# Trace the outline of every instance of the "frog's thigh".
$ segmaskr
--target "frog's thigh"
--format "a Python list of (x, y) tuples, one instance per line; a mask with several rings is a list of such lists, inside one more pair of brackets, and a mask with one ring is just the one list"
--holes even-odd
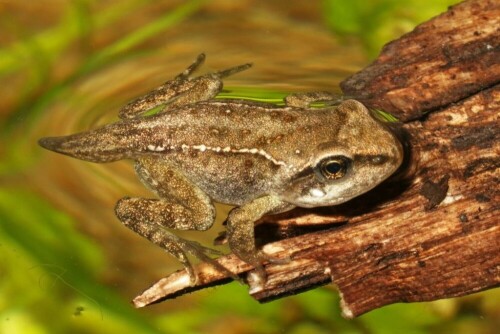
[(238, 208), (233, 209), (230, 213), (227, 220), (227, 231), (228, 243), (233, 253), (246, 262), (254, 266), (263, 274), (262, 269), (262, 260), (257, 253), (255, 245), (254, 232), (254, 223), (263, 216), (270, 213), (275, 213), (289, 210), (294, 207), (273, 196), (266, 196), (254, 200)]
[(318, 102), (330, 102), (336, 104), (340, 103), (342, 101), (342, 97), (340, 95), (328, 92), (324, 92), (320, 91), (321, 92), (316, 92), (296, 93), (286, 96), (284, 100), (286, 105), (288, 106), (300, 108), (308, 108), (311, 103)]
[[(159, 196), (162, 209), (161, 213), (156, 211), (158, 215), (162, 215), (156, 219), (161, 225), (172, 228), (186, 230), (206, 230), (211, 227), (214, 221), (216, 212), (211, 200), (201, 189), (194, 184), (172, 165), (161, 157), (150, 156), (144, 157), (136, 161), (135, 169), (140, 179), (144, 183)], [(157, 204), (150, 204), (153, 206), (159, 205)]]

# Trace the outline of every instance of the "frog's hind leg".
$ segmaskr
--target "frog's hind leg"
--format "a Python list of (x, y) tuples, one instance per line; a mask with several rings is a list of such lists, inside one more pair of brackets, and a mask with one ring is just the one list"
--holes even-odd
[(203, 63), (206, 55), (202, 53), (197, 57), (195, 61), (173, 79), (168, 81), (159, 87), (129, 103), (119, 110), (119, 117), (124, 119), (140, 117), (157, 106), (164, 106), (160, 112), (167, 112), (175, 107), (209, 100), (213, 98), (222, 90), (223, 86), (222, 78), (229, 76), (247, 69), (252, 66), (249, 64), (245, 64), (237, 66), (224, 70), (211, 73), (201, 76), (192, 78), (190, 77)]
[(190, 276), (193, 285), (197, 277), (187, 255), (191, 255), (205, 262), (209, 262), (224, 272), (229, 273), (226, 269), (211, 259), (210, 255), (221, 254), (197, 243), (182, 239), (166, 229), (189, 230), (206, 230), (212, 226), (215, 218), (215, 209), (209, 197), (196, 187), (179, 172), (157, 157), (146, 157), (139, 160), (136, 165), (136, 169), (142, 181), (158, 194), (159, 199), (137, 198), (124, 198), (119, 201), (115, 208), (116, 215), (125, 226), (163, 248), (169, 253), (175, 257), (184, 265)]
[(202, 53), (197, 56), (197, 57), (194, 62), (190, 65), (182, 72), (176, 76), (174, 80), (188, 80), (191, 75), (200, 67), (202, 66), (205, 61), (206, 57), (207, 56), (203, 53)]
[(202, 246), (197, 243), (182, 239), (165, 228), (182, 229), (184, 223), (183, 219), (179, 219), (174, 216), (176, 214), (187, 216), (186, 220), (190, 220), (190, 211), (178, 204), (162, 200), (141, 198), (130, 198), (126, 197), (119, 200), (115, 208), (115, 212), (120, 221), (127, 227), (161, 247), (181, 262), (188, 272), (192, 283), (196, 282), (196, 275), (188, 257), (188, 253), (205, 262), (212, 262), (209, 254), (218, 254), (216, 251)]
[[(174, 80), (189, 80), (189, 78), (204, 62), (206, 58), (205, 54), (201, 53), (191, 65), (178, 75), (176, 76)], [(237, 73), (245, 70), (251, 67), (253, 65), (250, 63), (243, 64), (223, 70), (207, 74), (206, 76), (209, 76), (214, 78), (221, 79)]]

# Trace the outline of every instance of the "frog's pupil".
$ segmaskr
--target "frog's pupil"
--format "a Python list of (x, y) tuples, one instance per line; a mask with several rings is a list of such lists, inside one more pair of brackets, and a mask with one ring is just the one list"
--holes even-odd
[(331, 174), (335, 174), (339, 173), (342, 169), (342, 165), (338, 162), (329, 162), (325, 167), (326, 171)]

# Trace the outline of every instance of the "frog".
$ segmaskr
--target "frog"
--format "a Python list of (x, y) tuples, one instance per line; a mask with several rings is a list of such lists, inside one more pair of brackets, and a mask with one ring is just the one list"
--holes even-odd
[(255, 269), (254, 273), (265, 282), (264, 263), (273, 259), (255, 246), (254, 223), (263, 217), (288, 211), (297, 207), (310, 208), (340, 205), (369, 191), (391, 176), (401, 165), (403, 158), (403, 146), (391, 129), (359, 101), (352, 99), (339, 100), (337, 95), (326, 92), (293, 93), (285, 97), (283, 103), (258, 102), (247, 99), (216, 98), (223, 89), (223, 79), (252, 67), (250, 63), (198, 76), (192, 74), (204, 63), (205, 55), (201, 54), (186, 69), (171, 80), (125, 105), (118, 112), (119, 120), (91, 130), (63, 136), (40, 138), (39, 143), (43, 148), (89, 162), (104, 163), (125, 159), (133, 160), (137, 176), (155, 196), (151, 198), (125, 197), (116, 202), (115, 213), (123, 225), (159, 246), (182, 263), (189, 276), (191, 284), (196, 284), (198, 277), (191, 258), (210, 263), (220, 270), (229, 271), (212, 258), (222, 253), (214, 249), (177, 236), (175, 230), (205, 231), (213, 226), (216, 214), (215, 202), (233, 206), (225, 221), (227, 242), (232, 253)]

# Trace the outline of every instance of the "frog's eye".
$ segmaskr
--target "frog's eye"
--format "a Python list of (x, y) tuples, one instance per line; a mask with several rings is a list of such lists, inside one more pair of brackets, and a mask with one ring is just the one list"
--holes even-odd
[(319, 170), (322, 176), (329, 180), (333, 180), (341, 178), (346, 174), (348, 167), (350, 163), (350, 159), (344, 156), (332, 156), (334, 157), (329, 157), (321, 161), (319, 165)]

